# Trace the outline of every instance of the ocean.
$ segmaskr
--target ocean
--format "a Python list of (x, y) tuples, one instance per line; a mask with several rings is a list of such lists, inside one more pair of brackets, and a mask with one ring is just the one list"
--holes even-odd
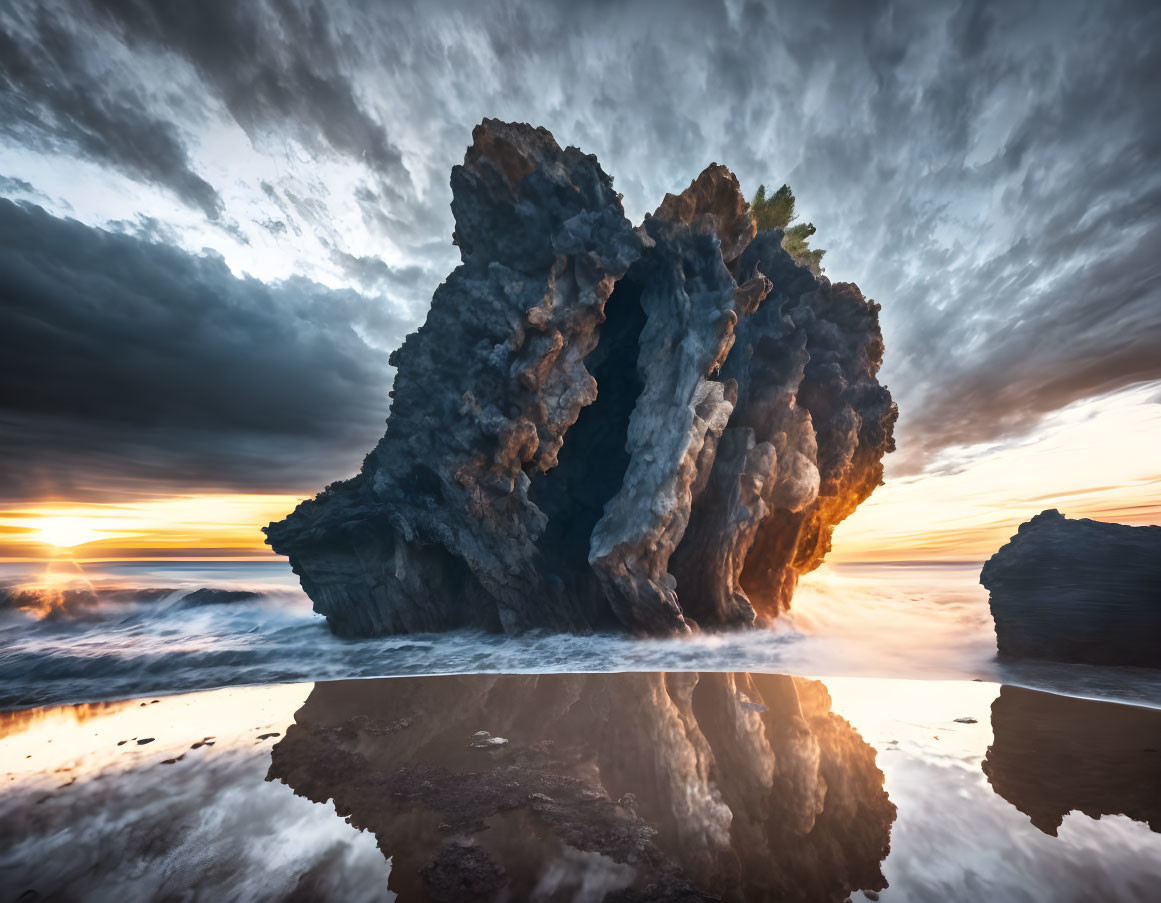
[(802, 580), (791, 611), (770, 630), (700, 634), (680, 639), (637, 639), (619, 635), (581, 636), (535, 633), (514, 637), (466, 631), (357, 640), (336, 639), (315, 612), (286, 561), (74, 562), (56, 559), (50, 564), (0, 564), (0, 709), (110, 700), (232, 686), (392, 676), (464, 673), (528, 674), (653, 671), (738, 671), (931, 680), (979, 680), (1161, 707), (1161, 675), (1143, 669), (1001, 662), (996, 660), (994, 632), (985, 590), (978, 584), (979, 564), (846, 564), (825, 566)]

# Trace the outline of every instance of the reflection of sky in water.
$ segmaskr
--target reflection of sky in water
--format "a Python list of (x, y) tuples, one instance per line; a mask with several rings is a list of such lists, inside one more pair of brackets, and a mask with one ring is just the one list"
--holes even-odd
[[(6, 813), (0, 833), (0, 883), (14, 896), (33, 886), (95, 900), (141, 899), (178, 891), (271, 900), (304, 888), (319, 899), (383, 899), (388, 867), (370, 834), (356, 831), (335, 815), (332, 804), (311, 804), (280, 783), (264, 782), (271, 746), (282, 738), (312, 686), (303, 684), (191, 694), (118, 704), (14, 713), (0, 723), (0, 806)], [(993, 739), (989, 711), (999, 687), (983, 682), (888, 680), (843, 677), (825, 679), (835, 710), (876, 748), (887, 791), (899, 810), (884, 871), (890, 884), (883, 900), (1146, 900), (1161, 880), (1161, 835), (1123, 816), (1088, 817), (1075, 811), (1066, 817), (1057, 838), (1035, 829), (1027, 816), (993, 791), (980, 766)], [(977, 724), (956, 723), (955, 718), (976, 718)], [(214, 744), (190, 748), (210, 736)]]
[(353, 831), (332, 813), (263, 780), (269, 761), (270, 733), (283, 734), (311, 685), (217, 691), (116, 704), (102, 711), (83, 707), (79, 719), (71, 706), (13, 714), (0, 724), (0, 770), (5, 778), (0, 804), (5, 813), (0, 830), (0, 884), (6, 900), (32, 889), (44, 896), (99, 901), (145, 900), (158, 898), (279, 899), (299, 888), (310, 891), (313, 880), (325, 898), (340, 900), (381, 899), (388, 869), (371, 837)]
[[(994, 792), (981, 766), (993, 738), (989, 711), (1000, 687), (984, 682), (887, 680), (824, 678), (837, 710), (879, 751), (878, 764), (885, 774), (885, 788), (900, 810), (892, 834), (892, 853), (883, 867), (891, 888), (883, 894), (883, 900), (1017, 900), (1040, 901), (1146, 900), (1154, 897), (1161, 877), (1161, 835), (1124, 816), (1106, 815), (1097, 820), (1075, 811), (1067, 816), (1056, 838), (1035, 829), (1027, 816)], [(1160, 764), (1154, 785), (1141, 785), (1141, 795), (1157, 795), (1161, 781)], [(960, 717), (975, 717), (977, 724), (955, 723)]]

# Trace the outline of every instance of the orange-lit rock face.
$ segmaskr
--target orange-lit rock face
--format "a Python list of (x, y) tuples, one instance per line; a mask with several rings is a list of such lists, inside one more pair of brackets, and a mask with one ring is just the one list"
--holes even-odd
[(817, 682), (773, 675), (648, 673), (611, 675), (465, 676), (318, 684), (273, 752), (270, 779), (282, 780), (299, 794), (321, 803), (333, 798), (337, 813), (374, 834), (384, 855), (392, 859), (390, 886), (403, 899), (528, 899), (550, 863), (559, 863), (560, 899), (570, 899), (581, 884), (608, 900), (730, 899), (843, 900), (853, 889), (885, 887), (879, 864), (886, 855), (896, 808), (887, 798), (874, 752), (844, 720), (831, 713), (829, 695)]
[(735, 176), (716, 163), (634, 229), (610, 180), (591, 155), (560, 147), (546, 130), (485, 120), (452, 180), (456, 235), (464, 261), (436, 292), (426, 323), (390, 358), (398, 370), (387, 432), (356, 478), (335, 484), (266, 531), (273, 549), (287, 555), (318, 610), (341, 635), (367, 635), (478, 627), (515, 633), (534, 628), (568, 631), (611, 629), (667, 635), (702, 627), (750, 626), (787, 608), (798, 575), (817, 566), (829, 549), (831, 530), (882, 482), (881, 458), (891, 449), (895, 407), (876, 377), (883, 351), (876, 306), (849, 284), (833, 284), (794, 262), (782, 247), (780, 230), (756, 232)]

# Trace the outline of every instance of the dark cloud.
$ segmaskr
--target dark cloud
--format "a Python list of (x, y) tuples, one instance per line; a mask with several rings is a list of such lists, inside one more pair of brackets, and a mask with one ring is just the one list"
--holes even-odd
[[(1135, 204), (1087, 217), (1081, 208), (1070, 235), (1028, 237), (995, 261), (991, 274), (978, 274), (965, 291), (991, 292), (996, 301), (977, 304), (978, 325), (958, 331), (966, 347), (955, 348), (955, 336), (932, 335), (928, 343), (930, 358), (911, 365), (912, 372), (931, 376), (921, 392), (911, 391), (916, 398), (906, 453), (914, 469), (928, 462), (944, 447), (990, 442), (1027, 433), (1041, 417), (1078, 400), (1098, 396), (1139, 383), (1161, 380), (1161, 197), (1160, 192)], [(1069, 260), (1068, 277), (1037, 286), (1044, 273), (1028, 264), (1036, 260)], [(1109, 256), (1105, 249), (1115, 243), (1118, 253)]]
[(172, 51), (187, 59), (252, 138), (260, 140), (271, 127), (283, 135), (289, 133), (308, 146), (329, 145), (335, 152), (361, 158), (390, 185), (408, 178), (400, 152), (390, 139), (385, 126), (368, 111), (347, 71), (348, 48), (354, 36), (332, 20), (327, 5), (318, 3), (268, 2), (239, 3), (234, 0), (200, 0), (196, 3), (158, 3), (147, 0), (93, 0), (93, 6), (124, 33), (129, 45)]
[(45, 198), (46, 196), (26, 180), (0, 175), (0, 196), (9, 197), (20, 195), (32, 198)]
[(332, 259), (355, 281), (367, 289), (377, 288), (384, 290), (389, 287), (394, 289), (415, 287), (427, 283), (427, 271), (416, 266), (392, 267), (378, 257), (358, 256), (336, 249), (332, 253)]
[[(233, 211), (270, 241), (319, 240), (318, 259), (356, 285), (407, 299), (414, 324), (439, 276), (451, 263), (448, 174), (484, 115), (544, 124), (561, 140), (597, 154), (638, 217), (714, 160), (731, 165), (750, 192), (761, 182), (793, 185), (803, 218), (815, 223), (832, 278), (853, 281), (883, 304), (887, 380), (901, 407), (895, 470), (929, 467), (949, 447), (1004, 440), (1032, 429), (1043, 415), (1072, 402), (1161, 377), (1158, 248), (1161, 232), (1161, 7), (1149, 2), (853, 0), (776, 4), (747, 0), (617, 3), (600, 0), (530, 4), (507, 0), (308, 3), (291, 0), (186, 4), (115, 0), (61, 5), (14, 3), (2, 67), (11, 85), (8, 136), (30, 147), (70, 141), (84, 154), (168, 187), (211, 212), (218, 201), (200, 190), (182, 135), (206, 133), (209, 109), (226, 111), (259, 148), (306, 147), (318, 172), (343, 166), (339, 188), (265, 174), (250, 187), (262, 211)], [(91, 47), (117, 49), (143, 65), (110, 75)], [(184, 91), (150, 91), (158, 66), (180, 82)], [(360, 225), (374, 241), (351, 242), (350, 224)], [(38, 187), (67, 199), (67, 189), (38, 182)], [(380, 239), (395, 253), (367, 254)]]
[(181, 133), (176, 125), (147, 111), (144, 91), (99, 78), (95, 71), (101, 64), (92, 58), (94, 46), (76, 31), (53, 19), (44, 7), (33, 10), (24, 22), (0, 15), (0, 131), (30, 147), (50, 149), (62, 144), (130, 175), (167, 187), (185, 202), (202, 209), (211, 220), (219, 217), (223, 204), (215, 189), (192, 169)]
[(392, 309), (349, 291), (332, 291), (301, 278), (274, 285), (232, 275), (220, 257), (192, 256), (167, 246), (57, 218), (32, 205), (0, 202), (0, 497), (114, 495), (120, 491), (229, 489), (298, 492), (352, 471), (383, 428), (390, 374), (384, 353), (371, 347), (359, 332), (394, 346), (404, 332)]

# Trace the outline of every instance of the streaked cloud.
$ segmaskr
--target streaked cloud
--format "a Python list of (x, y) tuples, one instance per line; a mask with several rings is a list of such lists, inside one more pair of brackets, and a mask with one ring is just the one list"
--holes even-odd
[(217, 255), (191, 256), (173, 247), (55, 217), (37, 206), (0, 200), (0, 284), (4, 284), (4, 303), (0, 310), (0, 498), (86, 498), (199, 491), (273, 491), (350, 475), (381, 432), (391, 374), (385, 349), (363, 338), (372, 334), (391, 347), (404, 333), (398, 310), (350, 290), (330, 290), (301, 277), (274, 284), (234, 276)]
[[(178, 267), (187, 279), (213, 267), (240, 323), (252, 302), (266, 331), (276, 329), (280, 304), (315, 330), (251, 361), (254, 387), (276, 384), (290, 368), (307, 401), (329, 398), (326, 419), (304, 406), (306, 444), (282, 442), (296, 407), (257, 388), (223, 404), (222, 426), (189, 431), (162, 418), (135, 392), (102, 394), (86, 412), (85, 482), (95, 485), (117, 470), (119, 458), (141, 463), (150, 481), (212, 479), (298, 492), (345, 473), (381, 428), (386, 366), (356, 345), (337, 371), (320, 347), (345, 348), (344, 317), (368, 345), (388, 347), (421, 321), (431, 292), (454, 262), (448, 174), (483, 116), (534, 122), (601, 158), (636, 219), (714, 160), (730, 165), (746, 185), (792, 183), (804, 218), (815, 223), (832, 279), (855, 281), (881, 304), (887, 354), (883, 375), (900, 404), (901, 418), (890, 474), (951, 473), (1043, 429), (1043, 418), (1076, 403), (1161, 377), (1161, 107), (1161, 9), (1148, 2), (834, 2), (782, 4), (716, 0), (520, 4), (509, 0), (310, 4), (298, 2), (159, 4), (136, 0), (16, 0), (1, 11), (5, 122), (0, 128), (0, 169), (20, 193), (90, 226), (125, 232), (138, 222), (161, 253), (162, 242), (197, 262), (208, 247), (222, 258)], [(33, 449), (48, 450), (43, 468), (63, 474), (79, 413), (59, 399), (34, 414), (29, 393), (23, 407), (6, 409), (10, 484), (29, 481)], [(330, 307), (325, 326), (302, 311), (323, 303), (323, 288), (381, 298), (395, 318), (375, 320), (352, 294)], [(138, 403), (147, 423), (130, 435), (117, 426)], [(173, 282), (174, 304), (206, 303)], [(109, 311), (83, 308), (97, 333)], [(58, 313), (80, 303), (73, 294), (57, 299)], [(57, 392), (63, 378), (36, 371)], [(244, 405), (261, 407), (240, 429)], [(266, 295), (255, 280), (280, 283)], [(59, 372), (77, 376), (67, 356)]]

